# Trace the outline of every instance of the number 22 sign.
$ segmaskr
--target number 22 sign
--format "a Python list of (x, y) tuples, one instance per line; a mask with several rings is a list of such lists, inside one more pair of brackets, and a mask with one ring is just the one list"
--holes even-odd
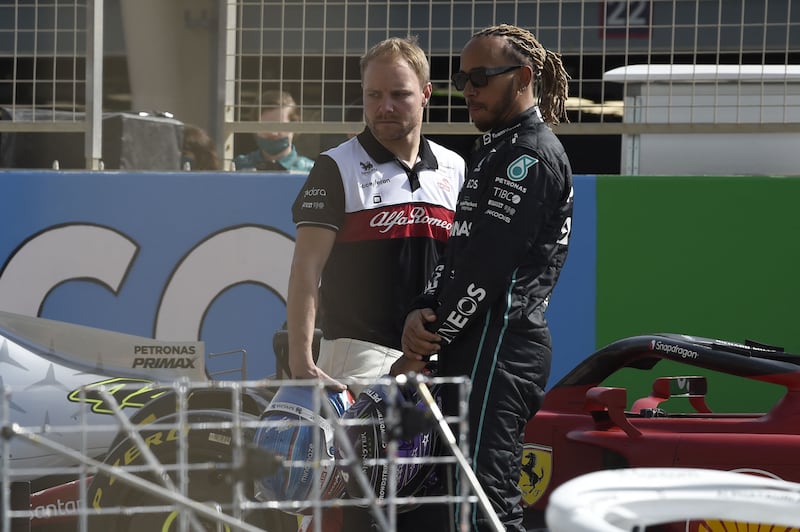
[(622, 38), (626, 37), (647, 38), (650, 34), (652, 0), (624, 0), (620, 1), (606, 1), (602, 5), (600, 32), (602, 38)]

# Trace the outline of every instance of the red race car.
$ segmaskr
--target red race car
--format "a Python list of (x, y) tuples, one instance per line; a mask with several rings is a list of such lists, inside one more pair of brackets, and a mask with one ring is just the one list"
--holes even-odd
[[(696, 468), (743, 472), (794, 482), (800, 482), (800, 417), (800, 356), (769, 346), (752, 342), (739, 343), (675, 334), (659, 334), (624, 338), (590, 355), (549, 390), (540, 411), (527, 423), (520, 484), (528, 529), (544, 527), (544, 513), (551, 493), (565, 482), (588, 473), (611, 469), (653, 467)], [(689, 522), (676, 515), (676, 522), (658, 530), (734, 530), (722, 522)], [(723, 402), (732, 392), (742, 404), (756, 405), (760, 411), (730, 412)], [(642, 390), (641, 383), (646, 382), (649, 389)]]

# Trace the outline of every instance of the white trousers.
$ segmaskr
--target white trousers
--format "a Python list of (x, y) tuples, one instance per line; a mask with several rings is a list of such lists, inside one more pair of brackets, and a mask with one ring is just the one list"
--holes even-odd
[[(333, 340), (321, 339), (318, 358), (316, 365), (331, 377), (338, 379), (347, 377), (374, 380), (388, 374), (393, 363), (402, 356), (402, 352), (378, 344), (347, 338), (341, 338)], [(369, 382), (359, 383), (347, 382), (348, 387), (356, 398), (361, 391), (370, 384)]]

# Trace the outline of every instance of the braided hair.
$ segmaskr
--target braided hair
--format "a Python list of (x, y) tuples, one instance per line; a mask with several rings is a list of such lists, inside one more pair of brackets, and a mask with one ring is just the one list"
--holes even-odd
[(538, 41), (532, 33), (520, 27), (506, 24), (502, 24), (486, 28), (474, 34), (472, 38), (497, 36), (505, 38), (509, 55), (516, 59), (522, 64), (526, 64), (534, 67), (536, 79), (536, 94), (544, 121), (553, 124), (557, 124), (561, 121), (569, 122), (565, 108), (568, 92), (568, 82), (570, 78), (562, 63), (561, 55), (545, 48)]

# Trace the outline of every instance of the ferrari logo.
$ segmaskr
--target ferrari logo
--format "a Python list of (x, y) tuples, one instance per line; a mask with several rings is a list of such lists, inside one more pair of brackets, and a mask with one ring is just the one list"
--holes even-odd
[(519, 486), (522, 494), (522, 505), (527, 507), (532, 505), (538, 501), (547, 489), (552, 475), (552, 448), (533, 444), (525, 444), (523, 448)]

